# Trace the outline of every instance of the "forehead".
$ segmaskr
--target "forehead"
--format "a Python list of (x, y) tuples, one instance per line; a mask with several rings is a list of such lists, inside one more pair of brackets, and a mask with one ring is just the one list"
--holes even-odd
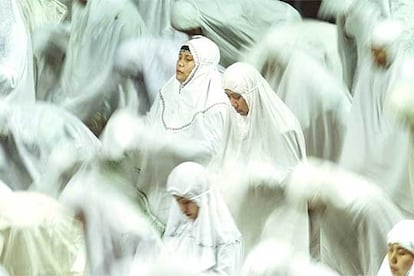
[(410, 251), (401, 246), (399, 243), (390, 243), (388, 244), (388, 248), (389, 248), (400, 250), (400, 249), (405, 251), (410, 252)]
[(175, 198), (177, 202), (182, 203), (186, 203), (193, 202), (193, 201), (184, 197), (176, 195), (174, 195), (174, 199)]
[(225, 93), (230, 96), (240, 96), (242, 95), (229, 89), (225, 89)]

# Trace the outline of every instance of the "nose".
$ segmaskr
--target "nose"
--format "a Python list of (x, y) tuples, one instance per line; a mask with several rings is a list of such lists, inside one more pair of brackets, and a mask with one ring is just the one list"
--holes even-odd
[(396, 252), (394, 251), (393, 250), (390, 254), (390, 260), (389, 258), (390, 263), (394, 264), (398, 263), (397, 262)]

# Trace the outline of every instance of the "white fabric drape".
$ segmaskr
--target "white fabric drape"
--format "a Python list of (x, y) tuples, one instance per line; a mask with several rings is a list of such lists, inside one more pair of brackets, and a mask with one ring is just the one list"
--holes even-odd
[[(204, 37), (198, 36), (189, 40), (185, 45), (188, 45), (195, 61), (195, 67), (186, 82), (181, 84), (173, 77), (163, 86), (147, 116), (148, 133), (152, 136), (152, 145), (145, 149), (140, 167), (141, 171), (137, 186), (148, 195), (150, 202), (156, 213), (162, 210), (162, 216), (165, 222), (169, 204), (166, 200), (165, 189), (165, 182), (169, 172), (181, 161), (197, 161), (205, 164), (209, 163), (213, 156), (221, 152), (224, 142), (225, 132), (227, 128), (228, 112), (230, 107), (221, 85), (221, 77), (217, 68), (220, 55), (217, 46), (210, 40)], [(166, 148), (162, 149), (163, 146), (175, 148), (175, 156)], [(170, 157), (162, 152), (170, 152)], [(154, 148), (159, 148), (158, 153)]]
[(263, 0), (252, 2), (247, 0), (239, 1), (197, 0), (198, 1), (180, 0), (173, 3), (171, 18), (171, 22), (174, 27), (179, 30), (184, 31), (200, 27), (205, 35), (215, 42), (219, 46), (221, 53), (221, 65), (226, 67), (238, 60), (242, 52), (251, 47), (255, 41), (259, 41), (261, 37), (270, 26), (286, 22), (296, 22), (301, 20), (299, 13), (289, 5), (281, 1)]
[(386, 241), (387, 233), (397, 221), (403, 219), (403, 215), (387, 195), (372, 182), (353, 173), (346, 171), (327, 161), (310, 159), (305, 163), (297, 167), (291, 177), (287, 190), (287, 195), (293, 202), (297, 200), (307, 201), (312, 211), (317, 214), (317, 220), (321, 233), (320, 241), (321, 255), (321, 261), (337, 271), (343, 275), (376, 275), (387, 247)]
[(116, 163), (97, 154), (94, 161), (84, 165), (70, 181), (60, 196), (60, 201), (82, 217), (84, 225), (85, 237), (87, 249), (88, 271), (89, 275), (129, 275), (130, 271), (134, 267), (135, 260), (143, 266), (156, 258), (161, 249), (161, 240), (158, 233), (152, 226), (140, 207), (135, 189), (118, 169)]
[[(50, 94), (48, 100), (64, 107), (73, 113), (83, 121), (92, 124), (96, 122), (104, 124), (115, 109), (131, 104), (133, 109), (138, 110), (136, 94), (130, 102), (123, 103), (122, 99), (129, 96), (129, 87), (123, 87), (123, 79), (113, 72), (114, 53), (122, 41), (140, 36), (146, 32), (146, 27), (136, 8), (130, 0), (115, 1), (111, 0), (92, 0), (83, 5), (77, 1), (73, 2), (72, 10), (71, 33), (62, 74), (60, 89)], [(96, 116), (101, 117), (96, 120)]]
[[(295, 49), (301, 49), (323, 66), (338, 80), (342, 81), (342, 66), (338, 50), (336, 25), (323, 21), (311, 19), (305, 19), (298, 22), (287, 22), (275, 25), (269, 28), (266, 32), (262, 40), (257, 41), (253, 47), (243, 54), (243, 60), (253, 64), (258, 68), (266, 67), (267, 59), (267, 55), (265, 54), (268, 50), (270, 44), (272, 48), (282, 49), (284, 48), (292, 50)], [(290, 55), (286, 53), (286, 59)]]
[(177, 203), (172, 203), (163, 239), (166, 244), (167, 250), (171, 250), (174, 254), (178, 254), (185, 259), (188, 265), (200, 273), (213, 272), (219, 275), (237, 275), (238, 264), (240, 253), (241, 235), (224, 201), (219, 192), (213, 184), (213, 180), (206, 169), (198, 163), (190, 162), (184, 162), (173, 169), (168, 178), (167, 185), (167, 190), (169, 194), (183, 197), (193, 201), (199, 206), (198, 217), (194, 220), (187, 218), (180, 210)]
[(290, 109), (299, 121), (304, 135), (307, 155), (330, 160), (337, 161), (341, 152), (347, 119), (351, 105), (350, 95), (345, 86), (316, 60), (308, 55), (301, 49), (297, 49), (294, 44), (289, 47), (279, 44), (276, 39), (267, 39), (260, 47), (260, 58), (248, 61), (259, 70), (279, 97)]
[[(400, 51), (398, 38), (378, 46), (386, 47), (388, 64), (383, 68), (375, 64), (369, 48), (365, 48), (365, 55), (361, 60), (361, 66), (358, 78), (355, 82), (354, 97), (353, 104), (347, 127), (347, 133), (344, 141), (344, 145), (340, 160), (341, 166), (372, 179), (382, 189), (387, 192), (395, 203), (409, 216), (413, 216), (414, 205), (410, 192), (408, 166), (409, 144), (409, 135), (408, 130), (396, 117), (390, 110), (387, 103), (391, 94), (400, 81), (401, 68), (404, 57)], [(378, 43), (372, 40), (372, 44)]]
[[(42, 189), (43, 192), (52, 193), (62, 187), (54, 187), (55, 183), (46, 183), (47, 176), (53, 173), (52, 167), (57, 168), (57, 163), (49, 163), (49, 159), (54, 151), (57, 150), (70, 145), (71, 153), (82, 159), (93, 154), (99, 148), (99, 141), (80, 120), (61, 108), (48, 104), (47, 103), (32, 105), (14, 105), (2, 106), (0, 114), (0, 122), (2, 131), (1, 138), (1, 176), (4, 181), (9, 184), (15, 189), (26, 189), (33, 184), (33, 189)], [(61, 160), (62, 164), (70, 160)]]
[[(232, 112), (232, 123), (229, 138), (226, 143), (224, 158), (215, 164), (217, 173), (224, 178), (220, 186), (221, 190), (244, 237), (244, 255), (248, 254), (252, 247), (261, 240), (262, 236), (281, 237), (283, 231), (275, 231), (272, 227), (279, 224), (278, 229), (285, 229), (291, 226), (303, 229), (307, 229), (307, 216), (305, 208), (298, 210), (290, 210), (285, 204), (283, 193), (284, 184), (290, 173), (300, 160), (306, 157), (305, 143), (300, 125), (296, 118), (283, 102), (278, 97), (266, 81), (255, 68), (248, 64), (238, 62), (228, 67), (225, 71), (223, 77), (223, 88), (228, 89), (243, 96), (249, 107), (249, 113), (245, 116)], [(300, 238), (296, 238), (298, 248), (306, 251), (307, 243), (307, 230), (303, 231)], [(305, 242), (299, 242), (303, 237)]]
[(84, 250), (84, 242), (82, 234), (82, 230), (80, 222), (75, 219), (74, 213), (65, 208), (56, 201), (43, 194), (31, 192), (6, 192), (2, 188), (0, 210), (1, 210), (0, 225), (0, 232), (3, 239), (3, 245), (0, 258), (1, 262), (11, 275), (83, 275), (85, 267), (85, 257), (82, 253)]
[(17, 1), (8, 0), (0, 1), (0, 101), (12, 102), (29, 103), (34, 102), (35, 98), (33, 68), (33, 59), (31, 37), (29, 32), (26, 26)]

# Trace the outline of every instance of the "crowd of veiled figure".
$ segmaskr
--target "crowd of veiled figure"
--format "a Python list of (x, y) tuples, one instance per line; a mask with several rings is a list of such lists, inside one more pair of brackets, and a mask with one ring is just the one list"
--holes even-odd
[(407, 0), (323, 0), (316, 19), (305, 19), (295, 5), (275, 0), (163, 0), (0, 0), (0, 275), (344, 275), (411, 275), (414, 258), (414, 169), (413, 165), (414, 85), (414, 2)]

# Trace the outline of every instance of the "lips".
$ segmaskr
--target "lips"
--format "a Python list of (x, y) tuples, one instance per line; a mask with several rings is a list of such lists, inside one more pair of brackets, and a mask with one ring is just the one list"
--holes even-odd
[(391, 266), (390, 265), (390, 270), (394, 273), (398, 271), (398, 268)]

